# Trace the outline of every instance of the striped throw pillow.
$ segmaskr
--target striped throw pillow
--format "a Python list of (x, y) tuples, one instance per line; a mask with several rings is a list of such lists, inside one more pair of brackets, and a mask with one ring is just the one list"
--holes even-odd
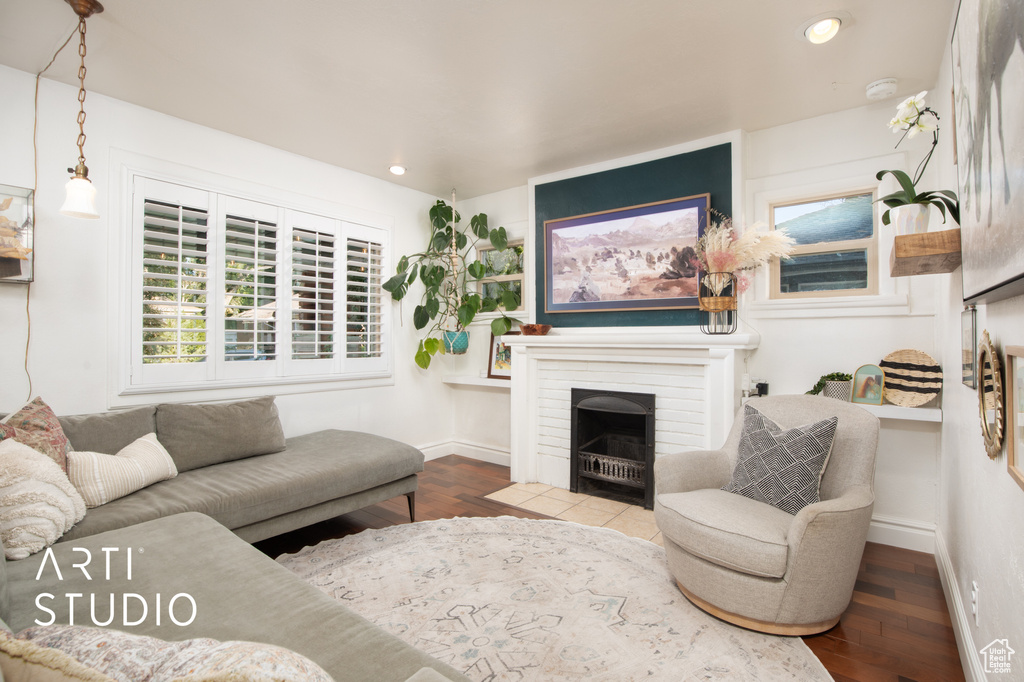
[(175, 464), (166, 450), (158, 441), (155, 432), (137, 439), (114, 455), (82, 451), (72, 451), (68, 457), (68, 477), (85, 501), (87, 508), (96, 507), (129, 494), (155, 483), (178, 476)]

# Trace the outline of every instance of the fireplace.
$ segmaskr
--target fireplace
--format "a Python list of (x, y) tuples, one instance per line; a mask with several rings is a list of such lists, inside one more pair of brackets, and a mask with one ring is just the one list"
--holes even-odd
[(575, 388), (571, 388), (571, 421), (570, 490), (641, 505), (648, 509), (653, 509), (654, 478), (653, 472), (655, 437), (655, 394)]

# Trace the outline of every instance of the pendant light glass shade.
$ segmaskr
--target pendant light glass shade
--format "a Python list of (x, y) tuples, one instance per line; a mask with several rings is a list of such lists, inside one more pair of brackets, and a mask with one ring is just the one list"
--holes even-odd
[(99, 214), (96, 207), (96, 201), (97, 190), (88, 178), (76, 175), (69, 180), (66, 185), (66, 200), (60, 209), (60, 213), (71, 217), (87, 219), (99, 219)]

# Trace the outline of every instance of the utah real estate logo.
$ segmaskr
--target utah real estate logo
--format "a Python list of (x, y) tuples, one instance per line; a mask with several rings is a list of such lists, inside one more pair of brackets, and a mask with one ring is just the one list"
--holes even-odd
[(1011, 673), (1011, 657), (1016, 653), (1009, 645), (1008, 639), (1004, 638), (994, 640), (978, 652), (984, 657), (984, 673)]

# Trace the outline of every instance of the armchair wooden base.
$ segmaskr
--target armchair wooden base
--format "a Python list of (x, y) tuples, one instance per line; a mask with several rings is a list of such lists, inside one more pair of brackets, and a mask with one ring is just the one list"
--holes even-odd
[(802, 636), (816, 634), (829, 630), (839, 622), (839, 617), (831, 620), (817, 623), (799, 624), (788, 624), (763, 621), (750, 618), (720, 609), (693, 594), (680, 583), (676, 581), (677, 586), (686, 598), (697, 607), (713, 616), (737, 626), (767, 634), (787, 636)]

